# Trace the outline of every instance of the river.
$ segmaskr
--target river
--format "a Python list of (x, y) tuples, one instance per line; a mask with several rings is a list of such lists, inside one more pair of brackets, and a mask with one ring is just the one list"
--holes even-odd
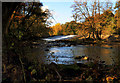
[[(45, 61), (48, 63), (55, 62), (57, 64), (68, 64), (81, 63), (85, 63), (88, 61), (86, 60), (79, 60), (74, 58), (77, 56), (86, 56), (90, 58), (92, 62), (92, 60), (106, 61), (105, 62), (105, 64), (109, 65), (116, 64), (120, 62), (120, 50), (119, 52), (120, 46), (118, 45), (103, 45), (99, 46), (89, 45), (81, 45), (73, 46), (75, 45), (69, 46), (68, 46), (64, 45), (66, 46), (55, 46), (47, 47), (47, 49), (49, 50), (45, 51), (46, 55), (46, 57)], [(75, 35), (69, 35), (67, 36), (56, 36), (43, 39), (47, 41), (45, 42), (47, 42), (53, 45), (54, 44), (57, 42), (50, 42), (53, 41), (67, 39), (69, 39), (75, 37)], [(62, 43), (59, 45), (63, 44), (65, 43)]]

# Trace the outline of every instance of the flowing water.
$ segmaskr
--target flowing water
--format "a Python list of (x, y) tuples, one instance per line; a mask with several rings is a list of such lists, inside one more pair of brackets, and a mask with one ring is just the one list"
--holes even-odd
[[(48, 63), (54, 62), (58, 64), (74, 64), (74, 63), (86, 63), (87, 62), (86, 60), (77, 60), (77, 59), (75, 59), (76, 56), (86, 56), (89, 57), (91, 60), (99, 60), (99, 61), (105, 61), (105, 64), (107, 64), (107, 65), (112, 65), (113, 64), (119, 63), (120, 64), (119, 62), (120, 62), (120, 50), (119, 49), (120, 49), (120, 45), (102, 45), (102, 46), (92, 46), (92, 45), (77, 45), (77, 46), (69, 46), (69, 47), (68, 46), (62, 46), (62, 47), (59, 47), (57, 46), (57, 47), (55, 47), (53, 46), (48, 48), (50, 50), (46, 51), (46, 61)], [(50, 39), (53, 39), (50, 41), (55, 40), (56, 38), (59, 39), (59, 37), (61, 37), (61, 36), (57, 36), (57, 37), (55, 37), (55, 39), (54, 39), (54, 37), (50, 38)], [(62, 37), (66, 39), (68, 37), (66, 36), (66, 38), (65, 37)], [(71, 36), (71, 37), (74, 37), (74, 36)], [(68, 36), (70, 38), (70, 36)], [(62, 38), (60, 38), (61, 40)], [(49, 38), (48, 38), (49, 41)], [(46, 39), (47, 40), (47, 39)]]
[(76, 45), (78, 46), (66, 47), (52, 47), (48, 49), (50, 50), (46, 53), (48, 53), (47, 58), (47, 62), (54, 62), (58, 64), (70, 64), (79, 63), (83, 63), (87, 62), (83, 60), (83, 61), (76, 60), (75, 57), (78, 56), (86, 56), (90, 58), (92, 59), (90, 60), (96, 60), (105, 61), (105, 64), (109, 65), (114, 64), (119, 62), (120, 54), (119, 50), (120, 46), (107, 46), (109, 45), (103, 46), (98, 46), (82, 45)]

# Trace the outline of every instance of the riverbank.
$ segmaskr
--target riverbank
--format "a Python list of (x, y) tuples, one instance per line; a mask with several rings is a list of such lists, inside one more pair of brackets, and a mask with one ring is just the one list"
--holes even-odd
[[(92, 62), (85, 64), (79, 64), (81, 63), (77, 64), (67, 65), (59, 64), (59, 65), (52, 62), (51, 64), (47, 65), (46, 66), (47, 70), (44, 79), (41, 79), (35, 81), (43, 82), (57, 82), (55, 81), (60, 82), (90, 82), (88, 81), (95, 82), (120, 82), (120, 78), (119, 67), (118, 65), (114, 65), (114, 67), (102, 64), (100, 64), (96, 61), (93, 62)], [(32, 80), (34, 81), (36, 80)]]
[[(50, 72), (52, 72), (53, 73), (48, 73), (45, 78), (47, 79), (43, 79), (40, 81), (53, 81), (72, 82), (86, 82), (90, 81), (94, 82), (105, 82), (107, 81), (120, 82), (120, 76), (119, 63), (115, 64), (108, 65), (104, 64), (107, 62), (103, 61), (100, 61), (100, 59), (96, 59), (96, 58), (88, 62), (83, 64), (84, 63), (77, 63), (68, 65), (62, 64), (50, 63), (47, 67), (52, 67), (52, 69), (50, 68)], [(112, 50), (110, 49), (116, 48), (112, 47), (104, 47), (104, 49), (105, 50), (99, 49), (103, 47), (99, 46), (100, 45), (119, 45), (119, 41), (117, 40), (112, 40), (111, 36), (110, 38), (101, 40), (97, 40), (86, 38), (78, 39), (80, 38), (75, 37), (75, 38), (63, 40), (51, 41), (48, 42), (48, 47), (52, 48), (52, 47), (54, 48), (53, 51), (48, 49), (47, 51), (49, 52), (49, 51), (53, 54), (50, 56), (54, 55), (53, 57), (55, 57), (54, 53), (55, 54), (59, 54), (58, 53), (60, 50), (61, 49), (65, 50), (60, 52), (61, 53), (64, 53), (64, 51), (70, 53), (70, 51), (67, 51), (63, 48), (70, 48), (74, 47), (76, 48), (74, 52), (73, 53), (74, 55), (77, 51), (76, 52), (77, 48), (80, 52), (80, 53), (83, 51), (86, 51), (78, 48), (79, 46), (79, 44), (81, 48), (86, 48), (82, 46), (84, 46), (88, 45), (89, 46), (94, 45), (88, 50), (87, 50), (89, 55), (90, 53), (91, 55), (91, 51), (93, 53), (92, 56), (95, 57), (99, 58), (100, 57), (99, 54), (102, 55), (101, 60), (104, 60), (103, 56), (104, 58), (105, 56), (107, 61), (110, 60), (106, 57), (109, 57), (109, 53), (111, 56), (110, 57), (115, 55), (115, 52)], [(80, 56), (76, 57), (74, 57), (80, 60), (82, 60), (78, 58), (81, 58), (82, 55), (81, 54), (77, 54)], [(67, 54), (65, 54), (65, 56), (70, 56)], [(63, 55), (61, 54), (57, 57), (59, 58), (60, 55)], [(114, 55), (112, 55), (110, 54), (114, 53)], [(87, 54), (88, 58), (91, 58), (88, 56)], [(95, 45), (98, 45), (98, 47), (96, 46)], [(85, 47), (88, 48), (90, 47)], [(97, 50), (97, 55), (96, 53)], [(77, 45), (78, 47), (76, 47)], [(109, 48), (109, 52), (108, 50)], [(111, 41), (110, 39), (111, 38)]]
[[(86, 38), (82, 37), (81, 39), (81, 37), (77, 37), (77, 36), (70, 39), (60, 40), (56, 40), (57, 43), (65, 43), (67, 47), (68, 46), (79, 45), (120, 45), (120, 36), (116, 35), (118, 36), (115, 35), (111, 35), (113, 36), (110, 36), (104, 39), (99, 40), (91, 38)], [(58, 44), (58, 46), (59, 46), (59, 45)]]
[[(7, 82), (11, 82), (13, 81), (15, 77), (13, 77), (11, 75), (15, 74), (15, 76), (17, 76), (19, 77), (15, 80), (21, 80), (23, 77), (23, 73), (27, 76), (26, 77), (27, 82), (51, 82), (49, 81), (56, 82), (75, 82), (79, 81), (86, 82), (93, 81), (100, 82), (109, 81), (120, 82), (120, 63), (112, 65), (105, 65), (103, 61), (101, 63), (95, 59), (93, 60), (95, 61), (88, 61), (88, 62), (84, 64), (79, 63), (69, 64), (71, 65), (59, 64), (53, 63), (53, 62), (49, 64), (44, 64), (44, 59), (42, 59), (47, 57), (41, 57), (45, 54), (44, 53), (45, 48), (47, 52), (51, 51), (52, 54), (48, 58), (53, 57), (57, 57), (57, 60), (59, 57), (54, 55), (55, 51), (52, 51), (49, 48), (49, 47), (46, 42), (42, 40), (43, 41), (36, 41), (32, 42), (31, 46), (29, 47), (33, 49), (33, 51), (30, 50), (26, 53), (30, 53), (27, 55), (23, 57), (25, 58), (22, 58), (25, 67), (24, 70), (25, 70), (24, 73), (20, 68), (19, 66), (18, 68), (14, 65), (18, 62), (16, 61), (18, 60), (14, 60), (14, 64), (12, 61), (12, 65), (10, 64), (9, 63), (6, 69), (12, 71), (9, 73), (7, 72), (3, 73), (3, 83)], [(67, 51), (64, 49), (62, 48), (67, 46), (73, 47), (76, 45), (76, 46), (80, 44), (87, 45), (93, 45), (93, 41), (92, 39), (83, 39), (81, 40), (76, 38), (76, 40), (74, 39), (66, 40), (62, 40), (49, 42), (51, 46), (55, 46), (55, 45), (59, 48), (59, 47), (63, 49), (65, 52), (66, 53), (70, 53), (70, 51)], [(109, 52), (110, 51), (106, 51), (110, 48), (106, 48), (103, 51), (103, 52), (107, 52), (106, 54)], [(98, 54), (102, 53), (101, 56), (102, 54), (104, 57), (104, 54), (106, 53), (103, 53), (102, 52), (102, 50), (100, 50), (100, 53), (96, 54), (98, 56)], [(16, 72), (22, 72), (22, 74), (16, 74)], [(91, 54), (89, 50), (88, 49), (88, 54)], [(84, 48), (86, 47), (80, 46), (80, 48)], [(65, 56), (69, 56), (69, 54), (65, 54)], [(95, 56), (95, 54), (93, 54), (92, 55), (94, 58)], [(99, 48), (100, 47), (95, 47), (95, 49)], [(61, 56), (60, 58), (64, 58), (65, 57)], [(77, 47), (75, 50), (77, 50), (78, 49), (80, 51)], [(75, 55), (76, 51), (74, 51), (74, 53)], [(32, 53), (35, 52), (34, 54), (29, 54)], [(86, 43), (86, 42), (90, 42), (91, 43)], [(63, 47), (60, 47), (60, 45), (63, 46)], [(58, 52), (60, 50), (58, 49), (57, 49)], [(118, 52), (116, 54), (120, 55), (118, 53)], [(105, 55), (106, 56), (109, 57), (108, 55)], [(72, 49), (71, 52), (72, 50), (71, 54), (73, 51)], [(61, 54), (58, 56), (63, 55)], [(109, 60), (108, 58), (105, 59)], [(96, 43), (94, 44), (95, 46), (96, 44)], [(89, 49), (93, 50), (90, 48), (89, 48)], [(99, 50), (99, 49), (97, 50), (98, 52)], [(60, 52), (63, 53), (63, 51)], [(92, 52), (95, 53), (95, 51)], [(115, 52), (113, 51), (112, 51), (113, 53)], [(115, 55), (114, 53), (113, 57)], [(86, 55), (88, 56), (87, 53)], [(100, 45), (99, 43), (98, 45)], [(70, 47), (66, 47), (68, 48)], [(54, 48), (53, 50), (55, 50)], [(79, 56), (81, 56), (80, 54)], [(14, 58), (16, 59), (16, 57)], [(88, 58), (90, 58), (89, 56)], [(103, 60), (103, 58), (101, 59)], [(7, 61), (6, 59), (5, 61)], [(23, 50), (23, 47), (22, 48)], [(37, 56), (38, 55), (40, 56)], [(55, 56), (52, 56), (53, 55)], [(19, 62), (18, 63), (19, 65)]]

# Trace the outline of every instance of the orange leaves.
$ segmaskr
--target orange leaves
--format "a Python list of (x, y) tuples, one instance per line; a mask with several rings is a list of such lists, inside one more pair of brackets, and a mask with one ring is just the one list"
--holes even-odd
[(111, 80), (111, 82), (115, 79), (117, 78), (113, 76), (106, 76), (106, 81), (110, 82)]
[(55, 26), (50, 27), (53, 31), (53, 35), (57, 35), (62, 29), (61, 25), (59, 24), (61, 23), (57, 23), (56, 25), (55, 23)]
[(14, 17), (20, 19), (24, 17), (25, 16), (16, 16)]

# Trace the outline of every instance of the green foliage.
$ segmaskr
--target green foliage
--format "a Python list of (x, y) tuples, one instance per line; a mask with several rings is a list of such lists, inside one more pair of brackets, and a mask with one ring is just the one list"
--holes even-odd
[(37, 71), (34, 69), (30, 72), (33, 74), (36, 74)]

